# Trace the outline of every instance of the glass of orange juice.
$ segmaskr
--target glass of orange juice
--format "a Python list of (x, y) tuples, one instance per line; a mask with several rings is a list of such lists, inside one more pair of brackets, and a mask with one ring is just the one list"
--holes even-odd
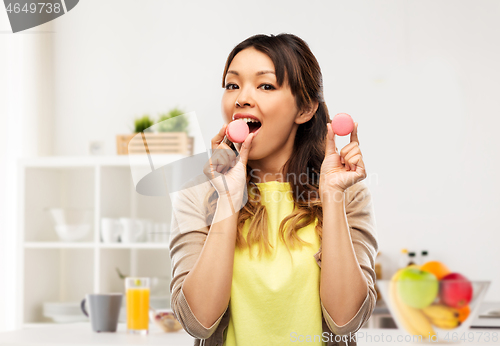
[(149, 308), (150, 286), (150, 278), (130, 277), (125, 278), (126, 292), (126, 302), (127, 324), (127, 332), (133, 334), (139, 334), (144, 335), (148, 334), (149, 328)]

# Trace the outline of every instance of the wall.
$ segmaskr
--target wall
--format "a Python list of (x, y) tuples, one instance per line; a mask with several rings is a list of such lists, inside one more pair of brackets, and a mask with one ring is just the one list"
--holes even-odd
[[(368, 180), (374, 196), (385, 277), (396, 269), (400, 248), (405, 247), (416, 250), (427, 249), (431, 255), (473, 279), (492, 279), (492, 264), (500, 260), (496, 245), (499, 239), (494, 212), (500, 208), (500, 186), (495, 174), (499, 166), (499, 140), (495, 133), (500, 123), (498, 95), (500, 71), (495, 62), (500, 60), (499, 25), (500, 4), (495, 1), (377, 1), (323, 2), (257, 1), (237, 5), (234, 1), (186, 3), (178, 1), (115, 1), (97, 2), (88, 0), (79, 4), (78, 8), (55, 22), (54, 48), (56, 96), (53, 150), (55, 155), (85, 155), (90, 140), (104, 140), (107, 152), (114, 153), (114, 134), (129, 132), (134, 117), (146, 112), (154, 115), (176, 105), (197, 113), (207, 146), (222, 124), (220, 109), (222, 71), (227, 55), (234, 45), (253, 34), (291, 32), (305, 39), (319, 60), (324, 75), (325, 97), (331, 113), (350, 112), (359, 123), (360, 143), (369, 175)], [(497, 278), (488, 298), (500, 295), (500, 283)], [(340, 148), (347, 144), (346, 139), (340, 138)]]
[(16, 283), (19, 254), (16, 250), (19, 239), (17, 218), (18, 186), (17, 160), (22, 157), (46, 156), (52, 153), (53, 82), (52, 57), (52, 30), (51, 23), (44, 24), (27, 32), (12, 34), (6, 11), (0, 10), (0, 123), (3, 129), (3, 134), (0, 138), (0, 276), (1, 280), (0, 289), (0, 332), (13, 329), (17, 318), (16, 299), (21, 299)]
[[(367, 181), (373, 193), (385, 278), (396, 269), (400, 248), (428, 249), (432, 257), (473, 279), (494, 280), (486, 299), (499, 300), (500, 282), (493, 274), (500, 257), (496, 247), (500, 239), (495, 214), (500, 208), (500, 187), (495, 175), (499, 167), (499, 137), (495, 135), (500, 123), (498, 93), (500, 89), (500, 48), (498, 44), (500, 32), (500, 3), (496, 1), (449, 0), (443, 1), (312, 1), (307, 3), (300, 1), (205, 2), (109, 0), (105, 1), (85, 0), (69, 13), (53, 22), (53, 87), (54, 97), (50, 152), (55, 155), (87, 155), (89, 141), (104, 141), (106, 154), (115, 154), (115, 135), (130, 132), (134, 118), (144, 113), (157, 114), (176, 105), (197, 113), (206, 146), (222, 125), (220, 112), (221, 78), (225, 60), (232, 47), (253, 34), (291, 32), (306, 40), (320, 63), (324, 76), (325, 98), (331, 113), (348, 112), (359, 122), (359, 139), (368, 173)], [(344, 137), (337, 144), (339, 149), (348, 143)]]

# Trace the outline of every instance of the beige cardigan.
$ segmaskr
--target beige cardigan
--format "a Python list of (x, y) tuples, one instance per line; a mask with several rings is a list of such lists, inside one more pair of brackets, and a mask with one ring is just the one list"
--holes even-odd
[[(190, 183), (190, 188), (182, 190), (172, 202), (173, 208), (169, 248), (172, 268), (172, 278), (170, 286), (171, 298), (171, 307), (176, 317), (188, 334), (195, 338), (194, 345), (217, 346), (223, 346), (223, 333), (229, 323), (230, 313), (229, 306), (214, 324), (209, 328), (205, 328), (197, 319), (191, 310), (183, 293), (182, 286), (185, 278), (195, 264), (204, 245), (209, 229), (205, 220), (205, 208), (203, 204), (206, 194), (212, 192), (213, 188), (209, 181), (201, 175)], [(356, 256), (362, 270), (367, 280), (369, 288), (368, 294), (357, 313), (349, 322), (342, 326), (336, 324), (321, 303), (323, 315), (323, 331), (322, 335), (328, 338), (327, 346), (342, 345), (356, 346), (355, 338), (349, 336), (359, 330), (370, 317), (375, 307), (377, 295), (374, 287), (376, 279), (374, 268), (374, 263), (378, 248), (375, 218), (371, 195), (364, 181), (360, 181), (346, 190), (345, 198), (347, 219)], [(321, 246), (314, 257), (321, 268)], [(329, 342), (336, 336), (338, 341), (342, 335), (347, 342)]]

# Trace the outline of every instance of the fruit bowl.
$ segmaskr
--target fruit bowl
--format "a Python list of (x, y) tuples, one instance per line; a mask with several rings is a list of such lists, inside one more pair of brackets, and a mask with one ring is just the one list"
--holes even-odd
[[(377, 280), (377, 286), (397, 326), (414, 340), (440, 343), (459, 342), (456, 336), (464, 335), (469, 329), (477, 314), (491, 282), (487, 281), (470, 281), (466, 279), (447, 280), (424, 279), (401, 280), (399, 271), (389, 280)], [(415, 273), (420, 269), (415, 268)]]

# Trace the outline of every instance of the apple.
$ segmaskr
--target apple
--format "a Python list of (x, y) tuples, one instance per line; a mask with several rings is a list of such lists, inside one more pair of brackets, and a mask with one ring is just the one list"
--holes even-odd
[(399, 296), (402, 302), (407, 305), (417, 309), (420, 309), (430, 305), (436, 298), (439, 292), (439, 282), (435, 275), (429, 272), (424, 271), (417, 267), (408, 267), (403, 269), (400, 275), (397, 283)]
[(469, 304), (472, 299), (473, 293), (473, 287), (471, 282), (464, 276), (458, 273), (450, 273), (442, 278), (440, 282), (440, 298), (443, 303), (449, 306), (454, 308), (459, 309)]

